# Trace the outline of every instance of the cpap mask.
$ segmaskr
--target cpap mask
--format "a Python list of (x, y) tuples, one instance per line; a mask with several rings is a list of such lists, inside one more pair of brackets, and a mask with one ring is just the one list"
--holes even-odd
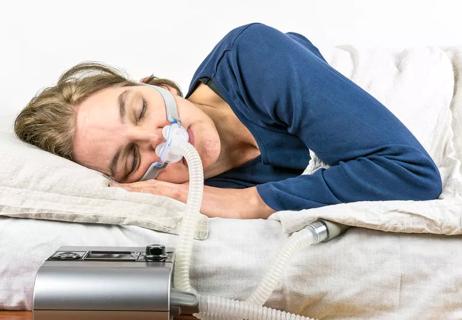
[(164, 127), (162, 131), (162, 135), (167, 140), (156, 147), (155, 152), (160, 158), (160, 161), (152, 163), (140, 180), (141, 181), (157, 178), (161, 170), (165, 168), (170, 162), (179, 162), (183, 157), (182, 152), (176, 147), (189, 141), (189, 136), (185, 128), (181, 126), (181, 122), (179, 118), (176, 102), (172, 94), (167, 90), (161, 87), (143, 83), (145, 85), (152, 87), (160, 94), (163, 99), (166, 112), (166, 117), (170, 124)]

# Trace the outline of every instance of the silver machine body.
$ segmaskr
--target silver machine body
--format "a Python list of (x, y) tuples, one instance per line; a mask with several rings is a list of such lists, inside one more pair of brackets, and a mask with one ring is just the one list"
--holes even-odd
[(39, 269), (35, 279), (33, 299), (33, 314), (34, 320), (52, 320), (56, 319), (77, 320), (109, 319), (114, 320), (142, 320), (146, 319), (157, 320), (169, 320), (183, 312), (191, 314), (197, 310), (197, 300), (194, 294), (177, 291), (172, 288), (173, 282), (174, 252), (161, 245), (154, 244), (146, 247), (86, 247), (68, 246), (59, 248), (54, 254), (45, 261)]

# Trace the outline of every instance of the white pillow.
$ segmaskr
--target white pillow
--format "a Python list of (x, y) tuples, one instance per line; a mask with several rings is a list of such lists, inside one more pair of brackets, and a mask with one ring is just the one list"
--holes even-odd
[[(158, 196), (150, 194), (129, 192), (121, 188), (108, 188), (108, 180), (100, 173), (71, 161), (57, 156), (21, 141), (11, 132), (0, 132), (0, 153), (1, 157), (0, 174), (0, 215), (12, 217), (42, 219), (77, 222), (129, 225), (134, 225), (158, 231), (178, 234), (178, 227), (184, 213), (185, 206), (182, 202), (162, 196)], [(199, 226), (195, 235), (196, 239), (206, 239), (208, 234), (207, 217), (202, 215), (199, 221)]]

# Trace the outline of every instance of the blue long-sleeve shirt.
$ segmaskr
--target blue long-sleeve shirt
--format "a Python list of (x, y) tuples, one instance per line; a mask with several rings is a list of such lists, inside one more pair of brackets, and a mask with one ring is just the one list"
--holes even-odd
[[(204, 184), (218, 187), (241, 188), (254, 186), (265, 203), (275, 210), (296, 210), (340, 203), (367, 200), (424, 200), (437, 198), (441, 194), (442, 184), (438, 169), (429, 155), (408, 129), (382, 104), (360, 87), (329, 65), (315, 46), (303, 35), (292, 32), (285, 33), (261, 23), (251, 23), (233, 29), (213, 48), (194, 74), (186, 98), (190, 96), (200, 81), (207, 84), (228, 103), (238, 118), (254, 136), (260, 150), (261, 155), (243, 165), (206, 180)], [(313, 150), (322, 161), (330, 165), (329, 169), (319, 169), (311, 175), (301, 175), (310, 160), (308, 148)]]

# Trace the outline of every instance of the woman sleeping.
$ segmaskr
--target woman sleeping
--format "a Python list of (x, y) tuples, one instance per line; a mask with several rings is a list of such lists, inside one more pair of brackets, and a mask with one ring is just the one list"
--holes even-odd
[[(78, 64), (63, 74), (56, 85), (43, 90), (21, 111), (15, 122), (15, 131), (19, 138), (43, 149), (108, 175), (115, 182), (111, 185), (133, 191), (162, 195), (186, 202), (188, 189), (188, 169), (185, 161), (167, 164), (153, 178), (143, 179), (153, 163), (160, 162), (155, 148), (164, 141), (162, 129), (170, 123), (165, 102), (158, 90), (149, 85), (165, 88), (173, 97), (181, 124), (188, 131), (189, 141), (197, 150), (203, 163), (205, 183), (201, 212), (209, 216), (236, 218), (265, 218), (279, 210), (299, 210), (347, 202), (371, 200), (427, 200), (439, 198), (442, 188), (441, 177), (433, 160), (409, 130), (380, 102), (328, 64), (314, 45), (303, 35), (293, 32), (284, 33), (262, 23), (251, 23), (233, 29), (221, 39), (197, 68), (185, 97), (173, 81), (150, 76), (139, 82), (130, 80), (115, 68), (92, 62)], [(321, 168), (310, 175), (300, 175), (308, 165), (310, 149), (330, 168)]]

